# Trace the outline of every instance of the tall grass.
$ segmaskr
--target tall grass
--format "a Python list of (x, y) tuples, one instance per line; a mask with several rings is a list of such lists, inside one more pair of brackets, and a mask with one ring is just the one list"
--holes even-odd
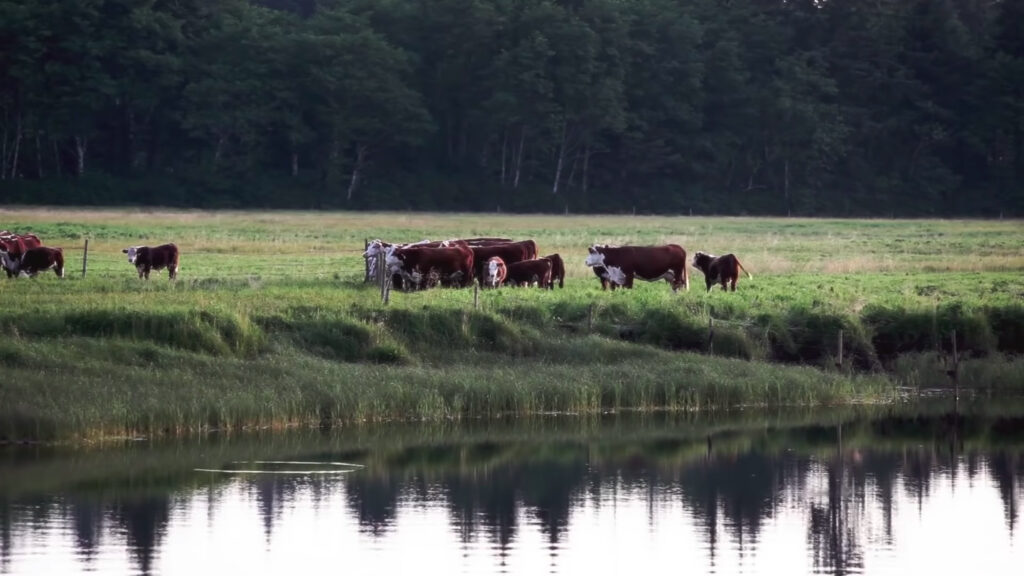
[[(94, 210), (0, 210), (0, 228), (37, 232), (49, 245), (64, 245), (70, 262), (83, 239), (89, 237), (89, 274), (0, 281), (0, 371), (0, 427), (10, 437), (58, 438), (87, 431), (120, 434), (215, 427), (398, 418), (447, 418), (538, 411), (585, 411), (632, 407), (692, 410), (747, 404), (811, 404), (878, 396), (888, 374), (915, 383), (940, 367), (908, 369), (906, 359), (918, 354), (949, 356), (955, 329), (957, 350), (971, 366), (1010, 366), (976, 372), (999, 383), (1016, 377), (1016, 356), (1024, 350), (1024, 228), (1013, 222), (949, 221), (856, 221), (724, 218), (588, 217)], [(504, 289), (481, 291), (477, 310), (470, 289), (394, 294), (384, 307), (375, 288), (362, 283), (362, 239), (369, 237), (403, 240), (477, 235), (533, 237), (545, 252), (561, 252), (569, 270), (567, 288), (553, 291)], [(632, 291), (603, 292), (581, 260), (591, 242), (648, 243), (670, 241), (694, 251), (735, 252), (756, 278), (742, 279), (737, 293), (703, 292), (698, 271), (692, 291), (673, 295), (665, 283), (641, 283)], [(124, 245), (176, 241), (184, 253), (178, 282), (159, 275), (142, 282), (120, 252)], [(836, 370), (838, 331), (844, 334), (844, 364)], [(816, 367), (793, 369), (765, 365), (765, 361)]]

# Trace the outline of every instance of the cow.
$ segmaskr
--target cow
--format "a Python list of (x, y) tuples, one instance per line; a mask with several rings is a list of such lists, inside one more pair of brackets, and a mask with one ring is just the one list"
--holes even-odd
[(8, 278), (15, 277), (18, 273), (18, 263), (22, 255), (26, 250), (38, 247), (42, 245), (38, 237), (32, 234), (21, 235), (4, 231), (0, 236), (0, 245), (4, 246), (6, 253), (0, 262), (5, 270)]
[(730, 285), (731, 291), (735, 291), (740, 269), (751, 279), (752, 275), (741, 265), (737, 257), (732, 253), (718, 256), (697, 251), (693, 258), (693, 267), (703, 272), (705, 276), (707, 290), (709, 293), (716, 282), (720, 283), (723, 291), (728, 289), (726, 284)]
[(659, 246), (631, 246), (615, 247), (604, 245), (595, 245), (588, 248), (588, 256), (584, 262), (588, 267), (603, 266), (607, 272), (609, 280), (627, 288), (632, 288), (634, 279), (638, 277), (647, 281), (654, 281), (664, 279), (669, 282), (675, 292), (681, 287), (689, 288), (689, 281), (686, 264), (686, 252), (680, 245), (668, 244)]
[(15, 262), (10, 259), (10, 253), (6, 244), (0, 244), (0, 255), (6, 263), (11, 262), (13, 266), (15, 274), (23, 274), (30, 277), (34, 277), (40, 272), (50, 269), (54, 270), (59, 279), (64, 277), (64, 261), (62, 249), (39, 246), (25, 250)]
[(542, 257), (546, 259), (551, 260), (552, 264), (551, 282), (549, 288), (553, 290), (556, 279), (560, 288), (564, 288), (565, 267), (563, 261), (558, 253), (555, 253)]
[(505, 281), (507, 277), (507, 265), (500, 257), (494, 256), (488, 260), (486, 266), (484, 286), (489, 287), (496, 288), (502, 285)]
[(441, 283), (457, 286), (470, 284), (473, 278), (473, 251), (461, 243), (448, 247), (422, 247), (396, 248), (386, 255), (385, 264), (389, 273), (400, 275), (414, 287), (419, 287), (435, 269)]
[(591, 268), (595, 275), (601, 282), (602, 290), (608, 290), (609, 286), (613, 292), (618, 285), (609, 279), (608, 271), (603, 266), (597, 265)]
[(531, 260), (537, 258), (537, 245), (532, 239), (526, 241), (492, 244), (481, 246), (471, 246), (474, 256), (473, 268), (475, 277), (481, 286), (483, 286), (485, 264), (493, 257), (498, 256), (508, 265), (525, 260)]
[(128, 261), (134, 264), (138, 272), (140, 278), (149, 279), (150, 270), (160, 270), (164, 268), (168, 269), (170, 281), (175, 279), (179, 268), (179, 252), (176, 244), (170, 243), (154, 247), (144, 246), (136, 246), (121, 250), (128, 256)]
[(535, 281), (540, 289), (553, 289), (551, 280), (552, 268), (552, 264), (551, 260), (544, 258), (538, 259), (524, 260), (507, 265), (507, 273), (506, 282), (514, 286), (528, 286)]

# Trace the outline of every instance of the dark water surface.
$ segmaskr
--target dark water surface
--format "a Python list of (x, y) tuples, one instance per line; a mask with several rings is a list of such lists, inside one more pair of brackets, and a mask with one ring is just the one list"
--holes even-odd
[(391, 425), (318, 432), (264, 433), (96, 448), (0, 447), (0, 574), (302, 574), (314, 571), (341, 574), (702, 574), (1024, 574), (1024, 538), (1019, 516), (1024, 486), (1024, 412), (1001, 407), (928, 407), (704, 415), (621, 415), (581, 418), (567, 416), (441, 426)]

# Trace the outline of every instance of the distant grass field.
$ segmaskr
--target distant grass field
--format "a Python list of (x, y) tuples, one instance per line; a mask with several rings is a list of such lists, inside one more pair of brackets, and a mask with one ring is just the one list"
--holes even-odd
[[(670, 407), (696, 410), (740, 404), (809, 404), (891, 396), (891, 379), (917, 385), (944, 384), (952, 331), (956, 329), (964, 386), (1013, 387), (1024, 382), (1024, 223), (1017, 221), (857, 220), (296, 212), (221, 212), (41, 209), (0, 210), (0, 229), (37, 233), (47, 245), (64, 247), (68, 278), (0, 279), (0, 367), (8, 384), (0, 384), (0, 436), (55, 438), (86, 432), (102, 434), (201, 429), (209, 427), (393, 418), (430, 418), (540, 411)], [(472, 289), (395, 293), (385, 308), (375, 286), (363, 284), (363, 241), (369, 237), (397, 241), (494, 235), (535, 239), (542, 254), (560, 252), (569, 272), (565, 290), (484, 290), (474, 311)], [(632, 291), (603, 292), (583, 262), (588, 244), (678, 242), (689, 252), (735, 253), (755, 278), (742, 278), (737, 293), (704, 292), (701, 274), (693, 269), (690, 293), (672, 294), (666, 282), (641, 283)], [(168, 282), (165, 271), (141, 282), (120, 249), (174, 241), (183, 252), (178, 281)], [(677, 351), (814, 366), (811, 370), (688, 354)], [(835, 371), (838, 330), (844, 330), (844, 373)], [(82, 244), (89, 238), (88, 275), (81, 278)], [(708, 318), (715, 323), (709, 351)]]

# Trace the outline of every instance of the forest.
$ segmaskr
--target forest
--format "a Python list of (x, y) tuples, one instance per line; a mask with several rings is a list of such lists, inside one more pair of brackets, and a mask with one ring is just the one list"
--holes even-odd
[(1017, 217), (1024, 216), (1024, 0), (109, 0), (0, 0), (0, 201), (6, 204), (153, 205), (195, 207), (518, 212)]

